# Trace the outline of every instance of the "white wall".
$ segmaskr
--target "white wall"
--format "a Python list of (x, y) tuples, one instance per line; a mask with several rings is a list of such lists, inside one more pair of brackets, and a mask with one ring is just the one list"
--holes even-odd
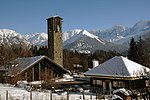
[(98, 61), (94, 59), (92, 62), (93, 64), (93, 68), (98, 66), (99, 65), (99, 61)]

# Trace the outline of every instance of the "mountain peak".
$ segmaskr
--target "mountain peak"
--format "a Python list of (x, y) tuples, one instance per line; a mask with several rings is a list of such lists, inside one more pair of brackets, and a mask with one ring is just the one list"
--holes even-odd
[(98, 36), (94, 35), (91, 33), (90, 34), (87, 30), (83, 30), (78, 34), (82, 34), (94, 39), (95, 39), (99, 42), (103, 44), (106, 44), (104, 42), (100, 40)]
[(13, 30), (9, 29), (0, 29), (0, 43), (11, 45), (14, 44), (20, 44), (29, 45), (29, 42), (20, 34)]
[(37, 32), (35, 33), (34, 33), (30, 35), (25, 35), (25, 38), (29, 41), (31, 41), (29, 42), (33, 45), (47, 45), (48, 36), (47, 33), (41, 32), (43, 33), (39, 33)]
[(122, 25), (117, 24), (117, 25), (114, 26), (113, 29), (119, 29), (126, 30), (127, 27), (126, 27)]
[(10, 29), (0, 29), (0, 34), (4, 36), (5, 34), (5, 36), (8, 35), (16, 35), (20, 34), (15, 31)]
[[(68, 31), (68, 32), (65, 32), (63, 36), (64, 39), (65, 39), (64, 45), (68, 44), (69, 43), (69, 44), (74, 42), (77, 41), (79, 39), (85, 36), (92, 38), (92, 39), (96, 39), (97, 41), (100, 42), (100, 43), (105, 44), (102, 40), (99, 39), (99, 37), (87, 31), (87, 30), (75, 29), (76, 30)], [(66, 36), (66, 37), (65, 36)], [(69, 37), (69, 38), (68, 37)], [(68, 38), (68, 39), (67, 39)]]
[(142, 21), (138, 21), (133, 27), (134, 28), (140, 28), (140, 29), (147, 26), (150, 26), (150, 20), (140, 20)]

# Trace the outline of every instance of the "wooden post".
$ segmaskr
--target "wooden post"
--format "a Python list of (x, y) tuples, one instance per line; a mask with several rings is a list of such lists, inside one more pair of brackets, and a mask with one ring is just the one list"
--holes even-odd
[(6, 100), (8, 100), (8, 89), (6, 92)]
[(82, 92), (83, 94), (83, 100), (85, 100), (85, 95), (84, 88)]
[(32, 69), (32, 81), (36, 80), (34, 78), (34, 66)]
[(39, 80), (41, 80), (41, 64), (39, 62)]
[(67, 100), (69, 100), (69, 91), (67, 91)]
[(92, 96), (93, 92), (92, 93), (93, 89), (91, 86), (91, 83), (90, 85), (90, 89), (89, 87), (90, 91), (89, 90), (90, 94), (90, 100), (92, 100)]
[(32, 100), (32, 91), (30, 91), (30, 100)]
[(98, 91), (97, 99), (98, 98), (99, 100), (100, 96), (100, 91)]
[(47, 83), (48, 77), (47, 79), (48, 76), (47, 67), (45, 67), (45, 71), (44, 75), (45, 73), (45, 79)]
[(25, 73), (26, 81), (28, 81), (28, 76), (27, 72)]
[(90, 100), (92, 100), (92, 92), (90, 92)]
[(104, 80), (103, 83), (103, 94), (106, 93), (106, 84)]
[(112, 93), (112, 85), (110, 80), (109, 85), (109, 89), (111, 95)]
[(52, 100), (52, 90), (50, 90), (50, 100)]
[(22, 100), (25, 100), (25, 96), (24, 94)]
[(97, 100), (98, 96), (97, 98), (97, 87), (96, 89), (96, 100)]

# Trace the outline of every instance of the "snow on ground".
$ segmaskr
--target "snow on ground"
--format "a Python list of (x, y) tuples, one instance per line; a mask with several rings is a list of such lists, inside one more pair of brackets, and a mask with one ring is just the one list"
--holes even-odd
[[(6, 84), (0, 84), (0, 100), (6, 100), (6, 91), (8, 91), (8, 100), (30, 100), (30, 94), (31, 92), (26, 91), (25, 89), (16, 87)], [(45, 92), (32, 91), (32, 96), (32, 100), (50, 100), (50, 91), (46, 90)], [(67, 92), (64, 92), (60, 93), (53, 93), (52, 96), (52, 100), (67, 100)], [(69, 93), (69, 100), (83, 100), (83, 94), (78, 92), (79, 93)], [(90, 93), (85, 93), (85, 100), (91, 100), (90, 97), (91, 97)], [(96, 99), (95, 95), (92, 95), (92, 100), (95, 100)]]

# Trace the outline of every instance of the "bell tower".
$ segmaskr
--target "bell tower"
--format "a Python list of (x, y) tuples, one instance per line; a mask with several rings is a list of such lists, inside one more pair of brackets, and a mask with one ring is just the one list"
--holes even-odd
[(58, 16), (53, 16), (47, 19), (47, 24), (48, 40), (48, 55), (50, 59), (54, 60), (54, 62), (62, 66), (63, 66), (63, 56), (62, 41), (62, 17)]

